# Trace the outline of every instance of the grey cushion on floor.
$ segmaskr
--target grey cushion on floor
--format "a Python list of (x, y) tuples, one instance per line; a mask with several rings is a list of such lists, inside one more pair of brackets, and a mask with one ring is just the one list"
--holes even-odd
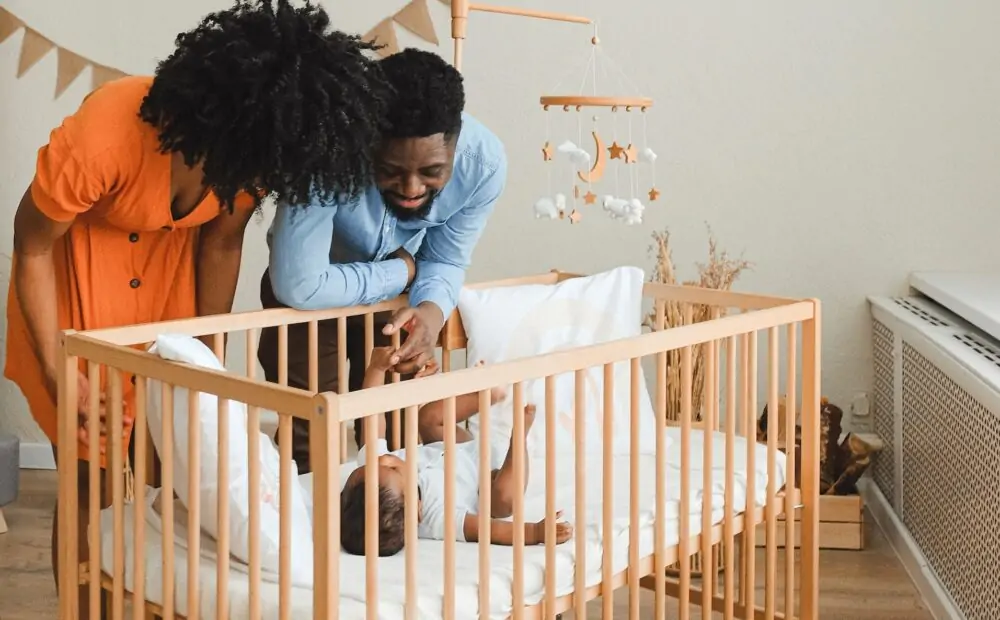
[(0, 508), (16, 500), (18, 494), (20, 465), (19, 460), (19, 441), (17, 437), (4, 435), (0, 435)]

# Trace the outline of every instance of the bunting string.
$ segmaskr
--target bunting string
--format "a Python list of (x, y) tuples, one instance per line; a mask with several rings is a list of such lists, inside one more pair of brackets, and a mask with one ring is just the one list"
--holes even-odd
[(399, 25), (423, 40), (437, 46), (439, 42), (430, 13), (428, 0), (411, 0), (408, 4), (394, 14), (378, 22), (363, 38), (366, 42), (373, 42), (384, 47), (378, 51), (381, 57), (385, 57), (396, 53), (400, 50), (395, 26)]
[(91, 71), (91, 91), (107, 82), (128, 75), (115, 68), (103, 65), (86, 58), (71, 50), (58, 45), (28, 25), (4, 7), (0, 7), (0, 44), (4, 43), (20, 30), (24, 31), (20, 49), (16, 77), (20, 79), (30, 71), (44, 58), (55, 50), (57, 58), (57, 67), (54, 97), (59, 98), (80, 76), (89, 67)]

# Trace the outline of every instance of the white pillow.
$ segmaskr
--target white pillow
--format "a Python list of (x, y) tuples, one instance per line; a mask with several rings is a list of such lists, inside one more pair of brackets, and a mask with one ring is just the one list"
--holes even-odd
[[(636, 267), (621, 267), (600, 274), (572, 279), (553, 285), (526, 285), (480, 289), (462, 288), (457, 306), (468, 337), (468, 361), (470, 365), (481, 360), (488, 364), (545, 354), (555, 351), (641, 335), (643, 271)], [(556, 452), (573, 454), (575, 448), (575, 379), (573, 371), (556, 376)], [(615, 455), (630, 454), (630, 364), (627, 360), (614, 364), (614, 428), (613, 451)], [(603, 450), (603, 367), (594, 367), (586, 372), (586, 451), (597, 452)], [(523, 383), (525, 402), (536, 405), (536, 418), (527, 442), (528, 454), (538, 457), (545, 456), (545, 377)], [(643, 375), (640, 375), (640, 454), (655, 454), (655, 416)], [(491, 409), (491, 444), (505, 445), (512, 433), (513, 398), (508, 389), (508, 397)], [(479, 418), (476, 414), (469, 422), (472, 435), (479, 436)]]
[[(220, 490), (218, 476), (218, 401), (216, 395), (199, 393), (200, 432), (199, 436), (200, 460), (199, 482), (200, 520), (202, 531), (217, 539), (219, 530), (218, 501), (221, 492), (229, 497), (230, 555), (250, 564), (248, 535), (250, 524), (247, 408), (244, 402), (229, 401), (228, 487)], [(254, 483), (260, 485), (260, 555), (263, 572), (277, 574), (279, 570), (280, 510), (280, 454), (269, 437), (259, 432), (260, 458), (260, 479)], [(291, 481), (288, 490), (291, 494), (291, 579), (294, 586), (313, 587), (313, 554), (312, 527), (296, 465), (293, 460)], [(173, 472), (175, 492), (183, 505), (190, 510), (188, 480), (189, 465), (188, 454), (188, 389), (175, 386), (173, 393)], [(198, 339), (186, 335), (165, 334), (158, 337), (150, 352), (165, 359), (220, 371), (226, 370), (212, 351)], [(150, 434), (159, 453), (163, 455), (161, 383), (151, 379), (148, 386), (147, 411)]]

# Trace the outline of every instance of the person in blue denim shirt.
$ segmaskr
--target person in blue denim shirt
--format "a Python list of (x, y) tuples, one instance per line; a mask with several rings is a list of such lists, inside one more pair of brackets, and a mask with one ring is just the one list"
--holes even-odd
[[(376, 155), (374, 183), (356, 199), (340, 201), (316, 196), (307, 204), (279, 204), (268, 237), (270, 260), (261, 282), (262, 306), (313, 309), (373, 304), (409, 292), (409, 305), (389, 316), (376, 315), (374, 346), (385, 346), (396, 331), (406, 336), (393, 361), (395, 371), (408, 378), (429, 362), (445, 319), (454, 311), (472, 254), (506, 184), (507, 160), (502, 142), (483, 124), (464, 111), (465, 98), (461, 73), (439, 56), (412, 48), (382, 59), (379, 64), (396, 93), (389, 105), (384, 140)], [(336, 321), (325, 321), (319, 325), (319, 391), (338, 390)], [(288, 327), (288, 385), (309, 389), (307, 324)], [(363, 318), (348, 320), (347, 357), (350, 361), (349, 390), (359, 390), (365, 370)], [(278, 381), (277, 329), (263, 329), (258, 355), (268, 381)], [(308, 454), (308, 421), (294, 420), (292, 452), (301, 473), (311, 471)], [(361, 426), (355, 425), (356, 441)]]

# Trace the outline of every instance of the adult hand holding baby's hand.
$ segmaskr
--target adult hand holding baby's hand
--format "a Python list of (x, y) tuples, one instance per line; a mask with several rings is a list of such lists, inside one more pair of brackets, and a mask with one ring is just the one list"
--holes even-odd
[(387, 371), (392, 368), (393, 364), (392, 359), (396, 352), (395, 348), (391, 346), (377, 347), (373, 348), (369, 365), (369, 368), (376, 370)]
[(435, 303), (423, 302), (416, 307), (402, 308), (394, 314), (383, 330), (383, 334), (389, 335), (403, 330), (407, 331), (407, 338), (394, 356), (393, 371), (402, 374), (411, 374), (423, 369), (434, 357), (434, 350), (439, 335), (444, 323), (444, 318), (441, 310)]

